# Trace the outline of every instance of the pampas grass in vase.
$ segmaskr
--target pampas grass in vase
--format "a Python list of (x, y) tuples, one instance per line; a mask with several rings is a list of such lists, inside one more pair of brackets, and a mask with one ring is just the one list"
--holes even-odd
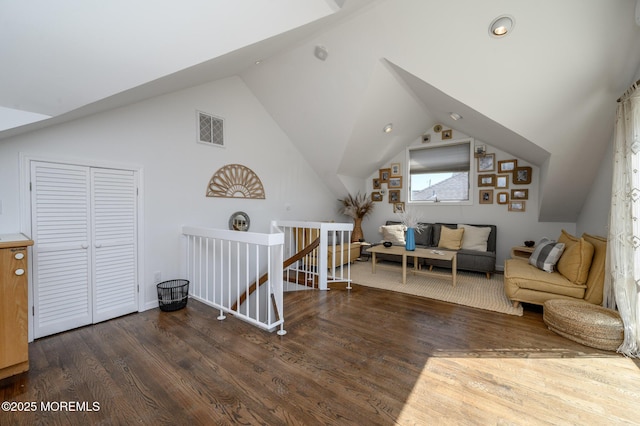
[(366, 194), (361, 194), (358, 192), (356, 196), (348, 195), (343, 199), (339, 200), (341, 202), (342, 206), (341, 212), (347, 216), (351, 217), (354, 221), (354, 227), (351, 238), (351, 242), (356, 242), (364, 240), (363, 232), (361, 227), (363, 218), (372, 213), (374, 206), (374, 204), (370, 197)]

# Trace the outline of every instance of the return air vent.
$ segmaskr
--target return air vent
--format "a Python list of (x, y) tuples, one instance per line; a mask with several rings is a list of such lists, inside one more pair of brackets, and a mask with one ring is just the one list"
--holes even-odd
[(218, 146), (224, 146), (224, 120), (209, 114), (198, 111), (198, 142)]

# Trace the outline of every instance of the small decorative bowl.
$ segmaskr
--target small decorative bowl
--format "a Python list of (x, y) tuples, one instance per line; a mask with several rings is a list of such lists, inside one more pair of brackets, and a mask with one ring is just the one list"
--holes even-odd
[(535, 241), (527, 240), (529, 241), (525, 241), (524, 243), (526, 247), (533, 247), (535, 245)]
[(388, 248), (392, 246), (392, 243), (388, 241), (384, 241), (383, 244), (384, 247)]

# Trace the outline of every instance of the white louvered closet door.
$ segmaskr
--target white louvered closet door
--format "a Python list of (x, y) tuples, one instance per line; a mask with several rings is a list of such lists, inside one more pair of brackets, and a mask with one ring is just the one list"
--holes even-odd
[(74, 166), (31, 162), (32, 230), (32, 237), (35, 243), (33, 249), (33, 265), (34, 337), (41, 337), (92, 323), (90, 241), (90, 174), (88, 168)]
[(96, 168), (32, 161), (31, 165), (32, 205), (33, 263), (34, 337), (37, 338), (137, 311), (137, 174), (131, 171)]
[(132, 171), (105, 169), (91, 169), (93, 201), (92, 205), (94, 254), (93, 273), (95, 285), (93, 295), (93, 322), (99, 322), (136, 311), (138, 306), (137, 276), (136, 213), (136, 174)]

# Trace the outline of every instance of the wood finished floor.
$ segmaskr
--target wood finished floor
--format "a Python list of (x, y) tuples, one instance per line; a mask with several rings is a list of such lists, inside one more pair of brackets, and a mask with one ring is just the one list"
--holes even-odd
[[(521, 318), (360, 286), (348, 291), (336, 284), (329, 292), (307, 291), (285, 294), (287, 336), (264, 332), (231, 317), (220, 323), (215, 310), (191, 300), (185, 310), (168, 313), (152, 310), (37, 340), (30, 345), (31, 371), (0, 382), (0, 401), (37, 403), (37, 412), (0, 412), (0, 425), (147, 425), (154, 424), (191, 425), (234, 424), (294, 425), (489, 424), (554, 424), (589, 425), (638, 424), (640, 420), (640, 363), (615, 354), (588, 348), (555, 335), (545, 328), (540, 310), (529, 306)], [(99, 402), (100, 410), (91, 412), (42, 411), (39, 404), (59, 401)]]

